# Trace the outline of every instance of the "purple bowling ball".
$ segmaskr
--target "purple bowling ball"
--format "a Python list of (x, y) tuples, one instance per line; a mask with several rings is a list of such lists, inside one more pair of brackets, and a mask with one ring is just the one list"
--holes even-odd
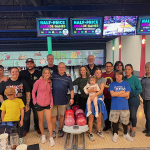
[(76, 119), (81, 117), (85, 117), (85, 114), (83, 113), (79, 113), (76, 115)]
[(74, 105), (72, 108), (72, 109), (75, 113), (79, 108), (79, 106), (78, 105)]
[(79, 109), (75, 112), (75, 116), (76, 115), (79, 113), (83, 113), (85, 112), (81, 109)]
[(67, 117), (69, 118), (65, 118), (65, 125), (68, 126), (73, 126), (75, 123), (75, 119), (71, 117)]

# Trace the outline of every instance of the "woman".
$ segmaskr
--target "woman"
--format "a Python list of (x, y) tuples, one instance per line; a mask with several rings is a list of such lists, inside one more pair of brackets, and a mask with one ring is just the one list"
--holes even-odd
[(145, 66), (145, 75), (142, 77), (141, 82), (143, 90), (141, 94), (141, 96), (143, 99), (144, 106), (144, 110), (146, 121), (145, 127), (146, 129), (142, 132), (147, 134), (145, 135), (149, 137), (150, 137), (150, 62), (147, 62)]
[(121, 61), (117, 61), (114, 66), (114, 72), (116, 70), (120, 70), (124, 71), (124, 66), (122, 62)]
[(113, 122), (113, 131), (114, 133), (113, 138), (113, 142), (117, 142), (118, 138), (118, 121), (120, 117), (120, 121), (123, 125), (124, 132), (123, 137), (127, 139), (128, 141), (132, 142), (133, 140), (127, 132), (127, 128), (129, 121), (130, 112), (129, 111), (128, 101), (127, 100), (129, 96), (131, 90), (128, 82), (124, 81), (123, 80), (124, 76), (123, 75), (123, 71), (119, 70), (116, 70), (114, 73), (114, 82), (111, 83), (109, 87), (109, 90), (112, 97), (111, 104), (111, 106), (109, 118), (110, 121)]
[[(30, 88), (27, 82), (24, 80), (18, 78), (19, 76), (19, 71), (17, 67), (12, 67), (10, 70), (10, 74), (11, 78), (9, 78), (5, 83), (3, 80), (0, 84), (0, 100), (1, 102), (7, 99), (6, 95), (4, 95), (4, 90), (9, 87), (13, 87), (14, 88), (16, 93), (16, 97), (17, 97), (23, 100), (25, 107), (24, 121), (24, 125), (23, 126), (27, 125), (26, 124), (26, 118), (27, 114), (29, 111), (30, 105), (29, 107), (30, 101)], [(24, 143), (24, 142), (23, 138), (20, 138), (19, 141), (19, 143)], [(19, 136), (22, 137), (23, 137), (23, 130), (22, 130)]]
[[(100, 68), (96, 68), (94, 74), (97, 78), (98, 79), (96, 83), (97, 83), (100, 89), (100, 91), (99, 91), (95, 94), (91, 96), (91, 98), (93, 101), (95, 97), (98, 97), (98, 100), (100, 96), (101, 98), (102, 96), (105, 85), (105, 81), (106, 82), (104, 78), (101, 77), (102, 73), (101, 69)], [(93, 123), (94, 117), (93, 110), (94, 106), (91, 106), (91, 109), (92, 113), (89, 117), (88, 123), (89, 129), (89, 138), (92, 142), (93, 141), (95, 140), (93, 135), (92, 133)], [(97, 134), (100, 138), (104, 138), (104, 137), (101, 131), (101, 122), (102, 112), (102, 108), (101, 111), (99, 106), (99, 113), (97, 119), (96, 117), (97, 121)], [(88, 92), (94, 92), (92, 91), (96, 92), (97, 90), (98, 89), (92, 90), (87, 89)], [(98, 101), (98, 106), (99, 104), (99, 100)]]
[[(44, 121), (44, 113), (45, 111), (46, 121), (47, 119), (48, 128), (50, 136), (49, 142), (50, 140), (50, 146), (54, 146), (55, 144), (54, 139), (53, 141), (52, 130), (52, 123), (51, 119), (52, 115), (52, 111), (51, 111), (53, 104), (52, 87), (52, 81), (50, 80), (51, 74), (49, 69), (48, 68), (44, 68), (42, 72), (42, 77), (44, 78), (37, 80), (34, 84), (32, 92), (33, 102), (37, 110), (39, 121), (39, 127), (42, 135), (41, 139), (41, 143), (45, 143), (46, 142), (46, 138), (44, 134), (43, 119)], [(37, 91), (37, 96), (35, 96), (36, 94)]]
[(88, 68), (85, 66), (80, 66), (79, 69), (79, 73), (80, 77), (79, 77), (73, 81), (73, 85), (78, 85), (78, 89), (81, 93), (79, 97), (79, 101), (78, 101), (80, 109), (83, 109), (81, 110), (85, 111), (87, 99), (88, 97), (89, 96), (85, 94), (83, 89), (84, 87), (87, 83), (88, 79), (90, 75)]
[(132, 129), (129, 123), (128, 128), (128, 133), (129, 133), (131, 137), (135, 137), (135, 132), (137, 121), (137, 111), (140, 104), (140, 100), (139, 95), (142, 91), (142, 87), (139, 79), (135, 76), (134, 75), (133, 70), (133, 66), (131, 64), (127, 64), (125, 67), (125, 73), (126, 75), (124, 80), (128, 82), (130, 86), (131, 90), (128, 101), (129, 105), (130, 115), (130, 121), (132, 124)]

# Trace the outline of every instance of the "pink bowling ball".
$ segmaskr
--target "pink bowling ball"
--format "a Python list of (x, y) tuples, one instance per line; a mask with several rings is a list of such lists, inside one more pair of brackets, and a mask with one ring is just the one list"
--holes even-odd
[(76, 119), (76, 122), (78, 126), (85, 126), (87, 122), (85, 117), (80, 117)]
[(83, 113), (85, 112), (81, 109), (79, 109), (75, 112), (75, 116), (76, 115), (79, 113)]
[(79, 113), (76, 115), (76, 119), (81, 117), (85, 117), (85, 114), (83, 113)]
[(74, 118), (70, 117), (66, 118), (65, 119), (65, 125), (68, 126), (72, 126), (76, 123), (75, 122)]
[(74, 111), (70, 109), (66, 111), (65, 114), (66, 116), (69, 112), (69, 114), (73, 114), (74, 116)]
[(74, 105), (72, 108), (72, 109), (75, 113), (79, 108), (79, 106), (78, 105)]

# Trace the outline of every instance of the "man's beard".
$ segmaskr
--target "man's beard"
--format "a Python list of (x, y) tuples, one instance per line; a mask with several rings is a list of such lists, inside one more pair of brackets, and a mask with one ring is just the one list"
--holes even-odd
[(36, 67), (32, 67), (31, 69), (27, 68), (27, 70), (32, 70)]

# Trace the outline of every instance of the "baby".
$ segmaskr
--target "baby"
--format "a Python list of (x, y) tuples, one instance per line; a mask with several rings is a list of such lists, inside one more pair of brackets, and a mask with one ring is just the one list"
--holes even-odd
[[(87, 109), (88, 111), (86, 116), (89, 117), (90, 114), (92, 113), (90, 109), (91, 103), (92, 102), (91, 99), (91, 95), (93, 95), (97, 92), (88, 92), (87, 89), (95, 89), (96, 88), (98, 92), (100, 89), (97, 83), (96, 84), (97, 79), (95, 75), (92, 76), (90, 76), (89, 79), (90, 84), (86, 83), (88, 84), (84, 87), (84, 91), (86, 94), (90, 94), (89, 95), (87, 102)], [(97, 96), (95, 97), (93, 103), (94, 101), (95, 113), (96, 111), (95, 116), (96, 117), (98, 117), (98, 109), (97, 100)]]

